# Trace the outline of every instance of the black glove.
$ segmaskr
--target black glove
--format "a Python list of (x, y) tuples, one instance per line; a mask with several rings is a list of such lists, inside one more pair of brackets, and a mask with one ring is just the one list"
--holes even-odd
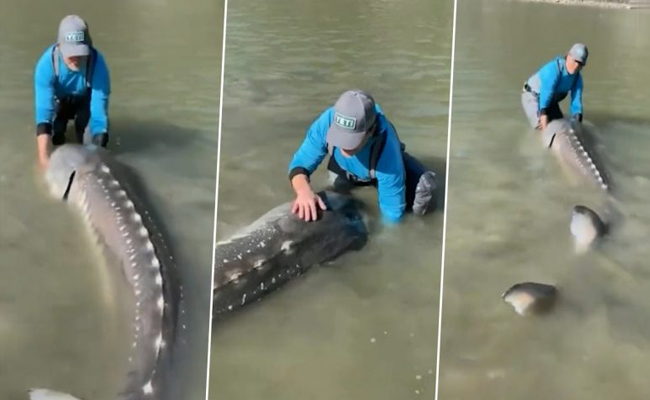
[(100, 133), (102, 134), (98, 134), (92, 135), (91, 142), (93, 144), (97, 146), (104, 147), (104, 149), (107, 145), (108, 141), (108, 133)]

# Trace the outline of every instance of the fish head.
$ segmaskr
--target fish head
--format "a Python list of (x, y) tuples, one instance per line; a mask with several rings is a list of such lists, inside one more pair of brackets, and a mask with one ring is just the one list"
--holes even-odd
[(559, 134), (563, 134), (568, 132), (572, 129), (569, 123), (566, 119), (557, 119), (553, 120), (547, 124), (546, 129), (543, 130), (542, 135), (542, 139), (546, 147), (551, 147), (556, 135)]
[(343, 193), (327, 190), (319, 193), (319, 195), (323, 200), (328, 210), (337, 212), (343, 215), (351, 221), (359, 221), (363, 223), (362, 225), (368, 225), (369, 221), (369, 217), (366, 211), (365, 204), (361, 201), (346, 193)]
[(282, 234), (283, 240), (288, 240), (292, 242), (292, 248), (299, 246), (316, 259), (321, 260), (326, 259), (330, 255), (338, 254), (348, 249), (358, 249), (366, 245), (369, 221), (363, 202), (347, 194), (327, 190), (317, 193), (327, 207), (325, 211), (318, 209), (319, 216), (316, 221), (306, 222), (302, 220), (294, 214), (289, 213), (276, 222), (278, 229)]
[(97, 168), (101, 163), (97, 147), (92, 145), (64, 144), (54, 150), (50, 157), (45, 173), (45, 180), (51, 194), (56, 198), (65, 199), (71, 187), (74, 183), (74, 179), (75, 175)]

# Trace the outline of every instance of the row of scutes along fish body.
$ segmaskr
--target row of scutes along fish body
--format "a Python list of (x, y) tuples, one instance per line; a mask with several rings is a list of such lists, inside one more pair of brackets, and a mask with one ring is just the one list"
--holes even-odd
[(595, 149), (591, 149), (586, 146), (584, 140), (579, 133), (568, 127), (567, 130), (564, 134), (577, 163), (584, 173), (588, 175), (601, 189), (607, 191), (611, 190), (609, 178), (602, 164), (595, 153)]
[(125, 277), (132, 288), (135, 304), (133, 327), (133, 335), (129, 360), (130, 367), (127, 382), (121, 393), (121, 398), (130, 399), (155, 398), (153, 379), (156, 372), (156, 364), (161, 350), (165, 346), (162, 329), (165, 306), (162, 284), (161, 264), (150, 238), (150, 233), (143, 223), (142, 217), (130, 199), (128, 194), (112, 174), (108, 166), (103, 164), (96, 169), (77, 177), (78, 202), (85, 218), (93, 230), (100, 245), (120, 263), (116, 268), (121, 268)]

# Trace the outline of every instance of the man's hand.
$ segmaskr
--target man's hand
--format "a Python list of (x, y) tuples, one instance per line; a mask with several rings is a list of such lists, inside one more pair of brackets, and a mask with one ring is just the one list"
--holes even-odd
[(311, 220), (316, 221), (317, 217), (317, 204), (322, 210), (326, 210), (327, 208), (322, 199), (312, 191), (307, 180), (306, 176), (302, 174), (294, 176), (291, 183), (296, 193), (296, 198), (292, 207), (292, 213), (298, 213), (299, 218), (309, 222)]
[(548, 124), (548, 117), (546, 114), (542, 114), (540, 117), (540, 127), (543, 132), (546, 128)]

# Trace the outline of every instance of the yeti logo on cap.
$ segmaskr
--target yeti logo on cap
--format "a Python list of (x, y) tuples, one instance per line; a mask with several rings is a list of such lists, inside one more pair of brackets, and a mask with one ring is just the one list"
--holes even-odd
[(356, 127), (356, 119), (341, 114), (337, 112), (336, 114), (335, 112), (335, 123), (339, 126), (345, 129), (354, 130)]
[(68, 42), (76, 43), (83, 42), (85, 38), (84, 32), (82, 31), (73, 31), (75, 32), (70, 32), (65, 35), (65, 41)]

